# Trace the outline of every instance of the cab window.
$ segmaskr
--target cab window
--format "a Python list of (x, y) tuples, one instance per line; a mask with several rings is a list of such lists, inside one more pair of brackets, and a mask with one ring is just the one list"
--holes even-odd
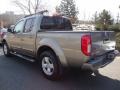
[(23, 31), (24, 23), (23, 19), (22, 21), (18, 22), (15, 27), (14, 30), (15, 33), (19, 33)]
[(62, 30), (67, 31), (68, 30), (72, 30), (72, 25), (69, 19), (67, 19), (63, 17), (58, 17), (56, 16), (52, 17), (48, 16), (44, 16), (42, 20), (40, 28), (45, 30), (49, 30), (47, 31), (52, 30), (57, 31), (55, 30), (61, 31)]
[(27, 19), (24, 27), (23, 33), (28, 33), (32, 31), (34, 24), (34, 20), (36, 19), (33, 18), (29, 18), (31, 19)]

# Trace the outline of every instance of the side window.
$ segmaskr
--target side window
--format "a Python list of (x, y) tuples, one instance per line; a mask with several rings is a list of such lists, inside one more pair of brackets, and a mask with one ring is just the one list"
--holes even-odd
[(72, 25), (70, 21), (70, 20), (67, 19), (63, 17), (56, 17), (58, 16), (54, 17), (56, 16), (52, 17), (48, 16), (44, 16), (42, 20), (40, 28), (43, 29), (48, 30), (46, 31), (50, 30), (48, 31), (52, 30), (55, 31), (69, 31), (67, 30), (72, 31)]
[(36, 19), (33, 18), (29, 18), (31, 19), (27, 19), (24, 27), (24, 31), (22, 32), (26, 33), (31, 32), (33, 28), (34, 24), (34, 20)]
[(23, 31), (24, 23), (24, 21), (21, 21), (17, 23), (14, 29), (15, 34), (16, 33), (19, 33)]
[(53, 19), (52, 18), (48, 16), (44, 16), (42, 20), (40, 28), (43, 29), (53, 29), (54, 25)]

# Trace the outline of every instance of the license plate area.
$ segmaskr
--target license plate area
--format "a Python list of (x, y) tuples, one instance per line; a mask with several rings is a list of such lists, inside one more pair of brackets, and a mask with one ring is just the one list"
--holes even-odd
[(114, 59), (115, 58), (115, 54), (114, 53), (110, 53), (107, 55), (107, 59)]

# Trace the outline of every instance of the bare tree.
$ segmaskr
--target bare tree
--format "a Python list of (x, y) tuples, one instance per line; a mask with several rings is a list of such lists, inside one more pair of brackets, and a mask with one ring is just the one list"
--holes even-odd
[(21, 2), (20, 0), (16, 0), (12, 2), (17, 5), (23, 12), (24, 14), (29, 13), (29, 14), (33, 14), (38, 12), (38, 8), (40, 11), (41, 6), (40, 8), (41, 2), (41, 0), (24, 0), (24, 2)]

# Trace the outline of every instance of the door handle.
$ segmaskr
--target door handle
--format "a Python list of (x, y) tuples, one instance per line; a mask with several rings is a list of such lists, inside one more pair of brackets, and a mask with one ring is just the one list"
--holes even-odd
[(29, 38), (32, 38), (32, 35), (29, 35)]
[(24, 41), (24, 39), (21, 39), (21, 41)]

